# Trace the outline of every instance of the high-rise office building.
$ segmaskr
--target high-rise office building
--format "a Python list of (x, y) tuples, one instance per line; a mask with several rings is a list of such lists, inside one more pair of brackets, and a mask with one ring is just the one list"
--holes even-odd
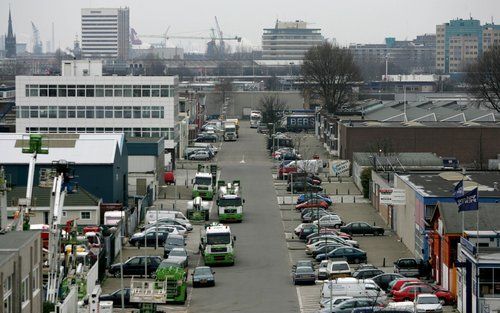
[(128, 59), (129, 55), (129, 8), (85, 8), (81, 10), (82, 42), (82, 58), (112, 58), (124, 60)]
[(473, 62), (493, 45), (500, 43), (500, 25), (489, 24), (481, 25), (479, 20), (471, 19), (466, 20), (460, 19), (452, 20), (448, 23), (442, 24), (436, 26), (436, 71), (443, 73), (455, 73), (464, 72), (467, 66)]
[(262, 37), (262, 47), (263, 51), (262, 58), (269, 60), (298, 61), (301, 61), (307, 51), (313, 46), (322, 44), (324, 42), (324, 38), (321, 33), (321, 29), (313, 28), (307, 28), (307, 24), (305, 21), (296, 21), (290, 22), (276, 21), (275, 28), (265, 28)]

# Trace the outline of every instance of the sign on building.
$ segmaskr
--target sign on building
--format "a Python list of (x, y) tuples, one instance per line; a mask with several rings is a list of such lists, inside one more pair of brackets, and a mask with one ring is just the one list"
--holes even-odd
[(350, 161), (348, 160), (331, 160), (329, 166), (330, 164), (330, 171), (331, 175), (336, 176), (340, 176), (345, 177), (350, 176)]
[(395, 205), (405, 205), (406, 203), (405, 190), (401, 189), (387, 188), (383, 188), (385, 189), (379, 189), (379, 200), (380, 204)]

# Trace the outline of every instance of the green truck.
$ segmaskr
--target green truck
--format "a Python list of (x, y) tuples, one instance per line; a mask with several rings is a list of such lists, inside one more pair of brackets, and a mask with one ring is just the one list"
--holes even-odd
[(217, 177), (218, 170), (217, 165), (212, 164), (208, 165), (202, 164), (198, 164), (198, 169), (196, 174), (193, 180), (192, 198), (200, 197), (204, 200), (212, 200), (214, 196), (214, 190)]
[(194, 221), (209, 221), (210, 206), (209, 202), (205, 201), (203, 201), (201, 197), (197, 197), (192, 200), (193, 201), (188, 201), (187, 206), (186, 215), (189, 220)]
[(241, 185), (239, 180), (236, 180), (231, 183), (226, 183), (225, 181), (219, 180), (217, 186), (218, 184), (218, 194), (217, 201), (219, 221), (222, 222), (242, 222), (243, 218), (243, 205), (245, 201), (241, 196)]
[(217, 223), (211, 223), (213, 224), (206, 225), (204, 230), (202, 231), (199, 248), (204, 260), (205, 265), (234, 265), (235, 261), (235, 252), (234, 245), (236, 238), (232, 234), (229, 226)]

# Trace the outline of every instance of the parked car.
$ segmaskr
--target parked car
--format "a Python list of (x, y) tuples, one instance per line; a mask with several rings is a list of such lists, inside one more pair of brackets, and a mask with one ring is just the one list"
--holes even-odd
[(360, 247), (357, 241), (344, 239), (334, 234), (322, 234), (322, 235), (309, 238), (309, 239), (306, 244), (310, 244), (316, 242), (316, 241), (326, 239), (327, 241), (336, 242), (341, 244), (345, 246), (351, 246), (356, 248)]
[(346, 240), (352, 240), (351, 236), (345, 233), (341, 232), (337, 229), (320, 226), (320, 229), (318, 234), (317, 228), (318, 226), (314, 224), (312, 224), (314, 227), (316, 231), (310, 234), (306, 237), (306, 241), (307, 240), (313, 237), (319, 236), (323, 234), (330, 234), (335, 235), (342, 238)]
[(321, 207), (325, 209), (327, 209), (329, 206), (328, 202), (322, 200), (316, 199), (312, 199), (305, 202), (300, 203), (302, 204), (297, 204), (295, 207), (296, 210), (301, 210), (307, 208), (314, 208)]
[(334, 243), (326, 243), (318, 247), (313, 251), (312, 250), (311, 254), (314, 259), (317, 255), (322, 254), (328, 253), (338, 248), (343, 246), (343, 245), (337, 242), (332, 242)]
[(443, 311), (442, 302), (436, 295), (432, 294), (427, 294), (423, 293), (418, 295), (417, 296), (414, 301), (414, 304), (415, 312), (419, 313), (424, 312), (431, 312), (442, 313)]
[(331, 198), (327, 195), (326, 194), (312, 193), (307, 193), (305, 194), (301, 194), (297, 199), (297, 204), (299, 204), (303, 203), (312, 199), (316, 199), (322, 201), (324, 201), (328, 203), (328, 205), (331, 205), (333, 202)]
[(330, 261), (327, 268), (328, 268), (328, 272), (330, 280), (331, 279), (335, 279), (345, 277), (350, 277), (351, 275), (351, 269), (347, 261)]
[(324, 208), (320, 207), (318, 209), (318, 207), (316, 208), (304, 208), (304, 209), (300, 211), (301, 217), (302, 218), (307, 214), (317, 213), (319, 212), (327, 214), (334, 214), (334, 213)]
[(332, 215), (332, 212), (323, 210), (312, 210), (307, 213), (303, 215), (302, 216), (302, 222), (306, 223), (310, 223), (324, 216)]
[(164, 258), (167, 258), (171, 250), (175, 248), (185, 248), (186, 243), (184, 237), (180, 235), (171, 235), (165, 240), (164, 247)]
[(189, 160), (209, 160), (213, 157), (212, 156), (208, 151), (204, 150), (199, 150), (195, 152), (188, 157)]
[(292, 266), (292, 270), (299, 267), (309, 267), (313, 269), (314, 269), (314, 266), (312, 261), (310, 260), (299, 260)]
[[(299, 182), (294, 181), (293, 184), (293, 193), (304, 192), (322, 192), (323, 190), (322, 186), (313, 185), (309, 183), (302, 181), (297, 181)], [(287, 192), (292, 192), (292, 183), (289, 183), (287, 187)]]
[(390, 294), (391, 294), (395, 291), (398, 291), (405, 283), (410, 282), (422, 282), (417, 278), (411, 278), (406, 277), (398, 279), (397, 279), (389, 283), (388, 289), (390, 290)]
[[(145, 269), (147, 270), (146, 275), (153, 277), (155, 276), (155, 272), (162, 260), (160, 256), (134, 256), (129, 259), (123, 263), (123, 276), (138, 275), (145, 276)], [(117, 263), (111, 265), (108, 271), (109, 274), (116, 277), (120, 277), (121, 273), (121, 263)]]
[(406, 277), (419, 277), (420, 271), (420, 267), (419, 264), (421, 263), (414, 258), (401, 258), (394, 262), (394, 272), (402, 275)]
[(366, 262), (367, 258), (366, 252), (362, 250), (356, 248), (350, 247), (341, 247), (332, 251), (327, 254), (320, 254), (315, 257), (318, 262), (327, 259), (344, 259), (348, 262), (357, 264), (359, 263)]
[(439, 299), (444, 301), (446, 303), (453, 303), (454, 299), (452, 294), (448, 291), (435, 287), (425, 284), (415, 285), (408, 286), (392, 292), (394, 302), (395, 301), (413, 301), (417, 295), (424, 293), (428, 294), (432, 294), (436, 295)]
[(123, 292), (124, 304), (124, 306), (128, 308), (136, 308), (140, 305), (137, 303), (130, 302), (130, 288), (124, 288), (122, 292), (122, 289), (120, 289), (116, 290), (111, 293), (107, 294), (101, 294), (99, 297), (99, 301), (112, 301), (113, 303), (113, 307), (121, 307), (122, 301), (122, 294)]
[(384, 273), (382, 270), (374, 268), (363, 268), (356, 270), (352, 275), (352, 277), (359, 279), (370, 279), (374, 277)]
[(383, 235), (385, 230), (381, 227), (375, 226), (373, 226), (365, 222), (352, 222), (340, 228), (342, 232), (344, 232), (352, 235), (356, 235), (360, 234), (363, 235), (370, 234), (378, 236), (379, 235)]
[(182, 264), (183, 269), (188, 267), (188, 254), (185, 248), (183, 247), (181, 248), (174, 248), (170, 251), (167, 259), (170, 260), (177, 260), (181, 264)]
[(349, 296), (338, 296), (336, 297), (328, 298), (320, 301), (320, 307), (323, 308), (328, 308), (330, 307), (330, 303), (331, 301), (331, 306), (333, 307), (337, 305), (346, 300), (353, 299), (353, 297)]
[(313, 221), (313, 223), (321, 226), (333, 228), (337, 228), (341, 227), (344, 223), (338, 215), (334, 214), (331, 214), (323, 216), (317, 220)]
[(164, 227), (168, 227), (175, 228), (179, 234), (184, 236), (185, 237), (187, 236), (187, 232), (188, 232), (186, 227), (179, 224), (170, 223), (166, 222), (158, 222), (160, 223), (155, 223), (146, 225), (143, 227), (145, 230), (159, 228)]
[(175, 227), (171, 226), (164, 225), (146, 229), (145, 231), (133, 234), (129, 240), (130, 245), (138, 247), (143, 246), (154, 247), (157, 245), (162, 246), (170, 234), (174, 234), (178, 235), (179, 233)]
[(395, 273), (383, 273), (371, 278), (379, 287), (385, 291), (389, 291), (389, 283), (395, 280), (403, 277), (402, 275)]
[(301, 284), (309, 283), (310, 284), (314, 284), (316, 279), (316, 276), (314, 271), (315, 270), (308, 266), (301, 266), (292, 269), (292, 277), (294, 285)]
[(331, 309), (327, 306), (319, 312), (323, 313), (351, 313), (354, 309), (359, 308), (369, 308), (380, 305), (379, 304), (376, 299), (368, 298), (354, 298), (348, 299), (343, 301), (336, 306)]
[(215, 278), (214, 276), (215, 272), (208, 266), (199, 266), (194, 269), (194, 270), (192, 274), (192, 281), (193, 287), (210, 286), (215, 286)]
[(170, 224), (175, 225), (179, 225), (184, 226), (187, 230), (188, 232), (193, 230), (193, 226), (192, 225), (189, 221), (182, 218), (172, 218), (168, 217), (166, 218), (162, 218), (158, 219), (156, 222), (149, 224), (147, 224), (141, 228), (143, 229), (150, 226), (148, 225), (153, 225), (156, 223), (161, 224), (165, 224), (169, 225)]
[(201, 134), (193, 141), (198, 142), (210, 142), (212, 143), (217, 142), (218, 138), (217, 139), (217, 135), (213, 134), (209, 134), (201, 135)]
[[(307, 244), (305, 248), (305, 252), (306, 254), (310, 255), (319, 248), (330, 243), (332, 243), (332, 240), (328, 240), (328, 238), (324, 238), (322, 239), (310, 244)], [(335, 242), (333, 242), (337, 244), (339, 243)]]

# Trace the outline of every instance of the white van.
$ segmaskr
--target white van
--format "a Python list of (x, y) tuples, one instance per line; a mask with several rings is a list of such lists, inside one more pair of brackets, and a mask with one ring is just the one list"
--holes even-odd
[(189, 221), (183, 213), (179, 211), (159, 210), (155, 210), (155, 208), (150, 208), (147, 212), (145, 218), (145, 222), (146, 224), (150, 224), (155, 223), (157, 219), (162, 219), (167, 218), (185, 220), (183, 221), (189, 222)]
[(121, 220), (125, 218), (125, 212), (116, 210), (114, 211), (106, 211), (104, 214), (104, 225), (109, 226), (116, 226)]
[(386, 295), (384, 291), (380, 289), (373, 280), (369, 279), (361, 280), (354, 278), (340, 278), (328, 282), (328, 281), (323, 284), (321, 295), (323, 301), (332, 297), (347, 296), (353, 297), (376, 298), (382, 300), (382, 301), (386, 299)]

